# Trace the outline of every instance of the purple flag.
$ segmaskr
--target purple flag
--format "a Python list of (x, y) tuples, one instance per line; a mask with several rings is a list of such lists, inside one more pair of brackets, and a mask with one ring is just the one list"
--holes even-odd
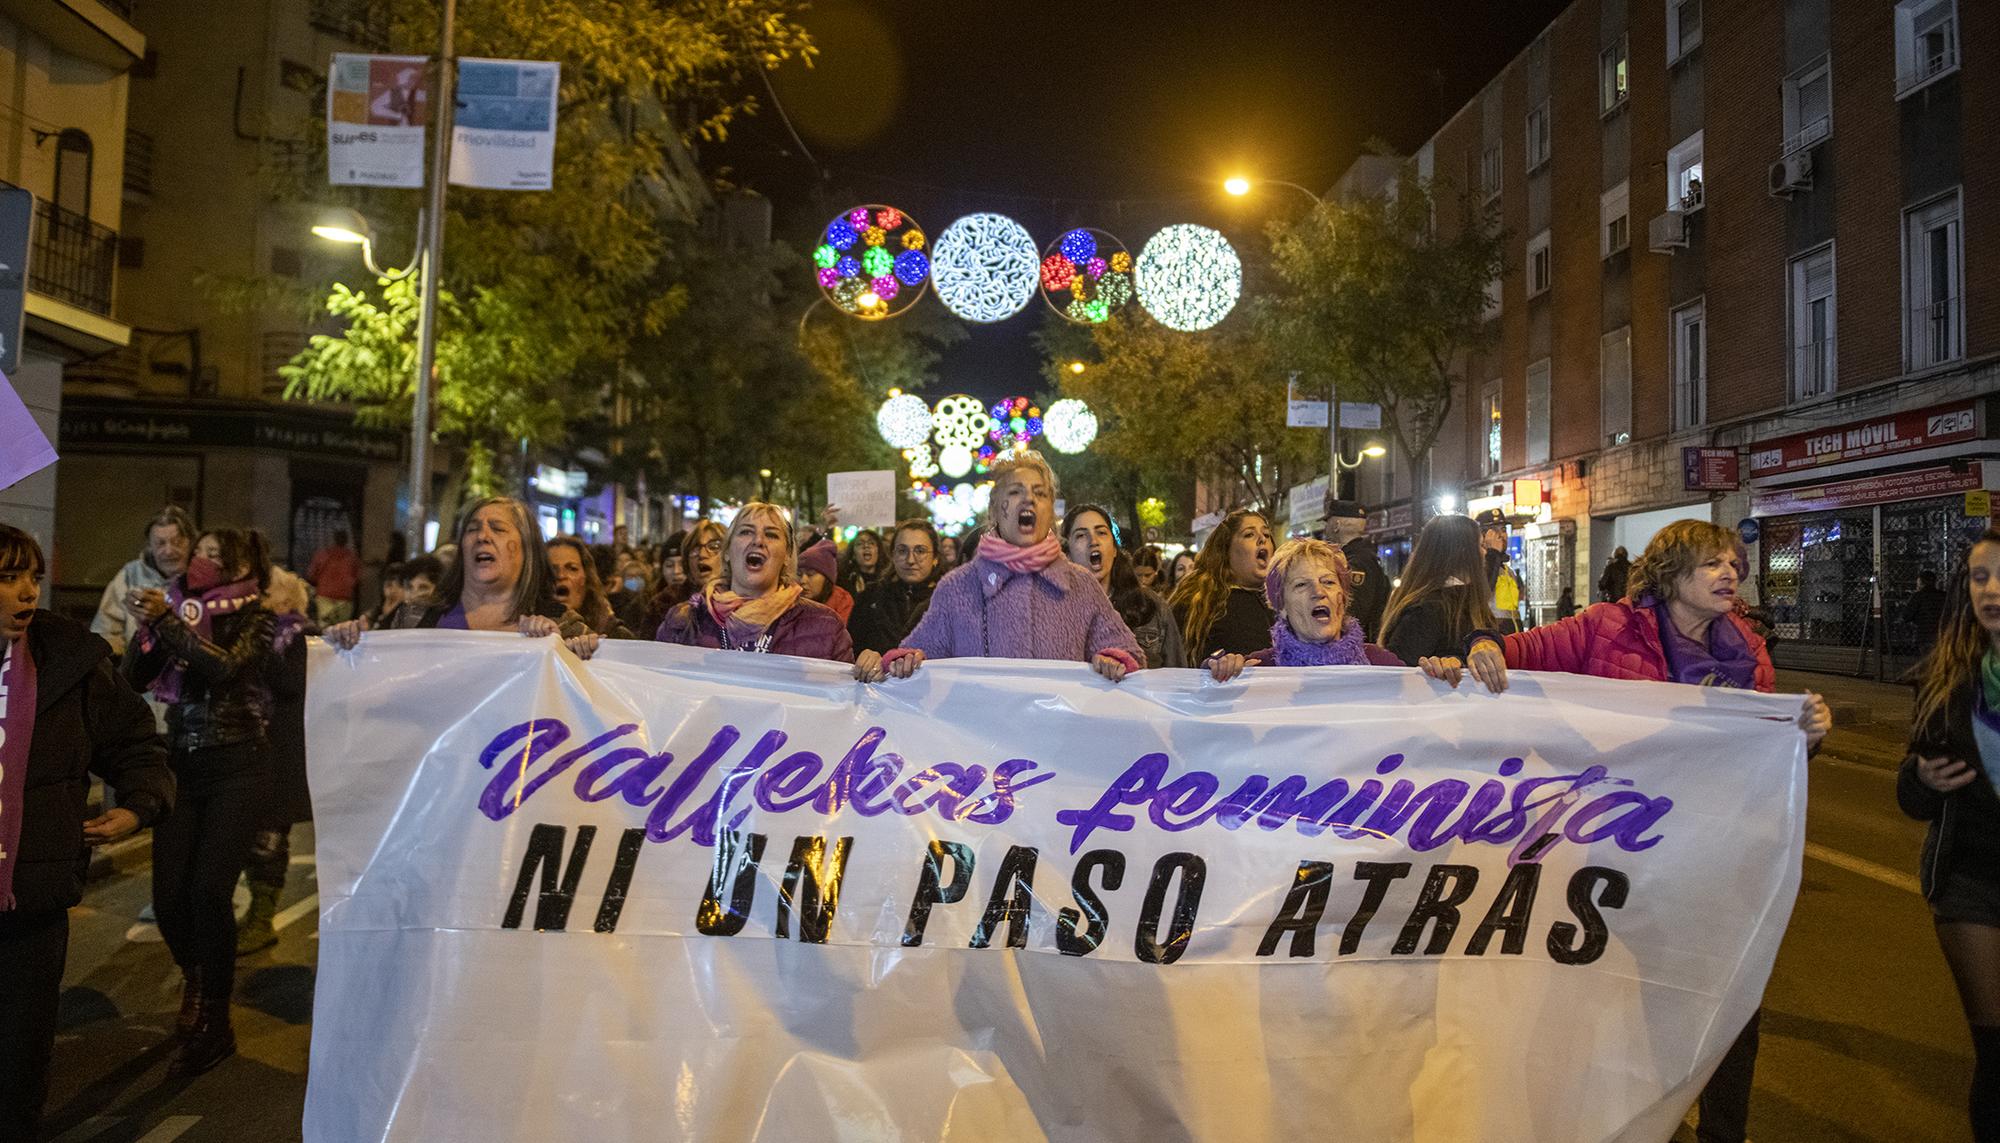
[(0, 374), (0, 489), (6, 489), (58, 460), (56, 451), (20, 399), (4, 374)]

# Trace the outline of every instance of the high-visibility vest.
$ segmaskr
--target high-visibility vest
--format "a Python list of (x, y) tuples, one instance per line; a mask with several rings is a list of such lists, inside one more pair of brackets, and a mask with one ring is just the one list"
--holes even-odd
[(1504, 615), (1513, 615), (1518, 613), (1521, 597), (1520, 584), (1509, 566), (1503, 565), (1500, 570), (1495, 582), (1493, 604), (1496, 613)]

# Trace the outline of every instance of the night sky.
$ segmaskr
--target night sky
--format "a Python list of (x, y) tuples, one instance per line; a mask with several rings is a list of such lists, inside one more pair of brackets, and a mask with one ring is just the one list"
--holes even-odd
[[(803, 246), (836, 211), (865, 201), (898, 205), (934, 235), (962, 214), (989, 209), (1013, 216), (1043, 245), (1069, 226), (1091, 225), (1116, 233), (1134, 253), (1159, 226), (1196, 221), (1224, 229), (1241, 249), (1261, 246), (1260, 225), (1273, 210), (1296, 209), (1297, 194), (1279, 187), (1241, 201), (1220, 194), (1220, 180), (1233, 173), (1288, 180), (1323, 191), (1376, 136), (1405, 152), (1420, 144), (1565, 6), (1554, 0), (1433, 0), (1234, 3), (996, 3), (967, 0), (817, 0), (803, 18), (822, 50), (813, 69), (790, 63), (770, 79), (810, 157), (795, 144), (774, 107), (741, 124), (727, 144), (704, 149), (706, 165), (774, 198), (779, 234)], [(1038, 298), (1007, 322), (979, 327), (947, 356), (935, 394), (961, 389), (989, 398), (1041, 388), (1032, 336), (1050, 311)]]

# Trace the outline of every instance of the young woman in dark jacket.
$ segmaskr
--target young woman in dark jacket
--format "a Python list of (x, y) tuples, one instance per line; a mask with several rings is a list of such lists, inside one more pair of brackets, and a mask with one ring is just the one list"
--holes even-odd
[(1469, 517), (1446, 515), (1433, 518), (1423, 529), (1397, 587), (1393, 590), (1382, 614), (1380, 644), (1408, 666), (1418, 666), (1423, 658), (1451, 660), (1453, 669), (1462, 665), (1474, 636), (1493, 637), (1496, 625), (1484, 584), (1478, 527)]
[[(69, 931), (68, 909), (81, 901), (85, 848), (117, 840), (157, 820), (173, 806), (174, 784), (152, 714), (142, 699), (115, 673), (108, 643), (71, 620), (37, 608), (46, 562), (34, 538), (18, 528), (0, 524), (0, 767), (0, 1139), (35, 1139), (44, 1102)], [(117, 808), (86, 821), (86, 801), (92, 773), (103, 779), (117, 794)]]
[(939, 579), (946, 569), (938, 560), (943, 545), (933, 525), (927, 520), (911, 519), (900, 523), (892, 534), (890, 560), (892, 574), (857, 599), (847, 625), (857, 654), (869, 650), (881, 654), (898, 647), (925, 615)]
[(1921, 888), (1931, 905), (1937, 936), (1958, 988), (1975, 1047), (1974, 1077), (1968, 1101), (1973, 1135), (1979, 1143), (2000, 1142), (2000, 785), (2000, 620), (2000, 529), (1988, 529), (1972, 547), (1948, 587), (1938, 640), (1922, 663), (1908, 754), (1899, 774), (1897, 796), (1904, 813), (1929, 823), (1921, 859)]
[(124, 667), (129, 682), (149, 689), (168, 709), (169, 760), (179, 784), (179, 807), (155, 831), (153, 900), (161, 934), (184, 974), (183, 1004), (176, 1031), (180, 1046), (169, 1074), (185, 1077), (206, 1072), (236, 1051), (230, 1015), (237, 933), (232, 897), (235, 883), (245, 868), (269, 800), (271, 777), (267, 732), (272, 709), (268, 679), (277, 668), (274, 615), (261, 604), (272, 573), (263, 540), (255, 531), (212, 529), (202, 534), (186, 572), (169, 583), (168, 591), (133, 592), (126, 605), (144, 625), (127, 649)]

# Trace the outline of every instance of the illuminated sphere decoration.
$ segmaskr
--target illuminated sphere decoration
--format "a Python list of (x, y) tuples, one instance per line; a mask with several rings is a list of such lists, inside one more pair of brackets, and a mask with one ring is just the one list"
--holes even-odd
[(953, 478), (964, 477), (973, 469), (974, 455), (969, 449), (961, 445), (954, 444), (946, 446), (939, 451), (937, 462), (944, 475)]
[(817, 281), (828, 301), (849, 315), (867, 320), (881, 320), (903, 312), (920, 298), (932, 275), (931, 259), (920, 253), (927, 239), (913, 218), (892, 206), (868, 205), (853, 208), (828, 223), (812, 256)]
[(932, 417), (929, 407), (921, 398), (911, 394), (899, 394), (888, 399), (880, 407), (876, 416), (878, 430), (885, 441), (893, 447), (906, 450), (926, 446), (932, 431)]
[(939, 235), (931, 250), (932, 275), (941, 301), (957, 316), (978, 323), (997, 323), (1021, 311), (1035, 291), (1041, 265), (1031, 234), (1011, 219), (997, 213), (977, 213), (957, 219)]
[(993, 428), (995, 423), (979, 399), (961, 394), (946, 397), (937, 402), (932, 412), (932, 421), (936, 441), (940, 448), (940, 463), (943, 463), (943, 449), (956, 446), (970, 452), (978, 448)]
[(1083, 401), (1073, 398), (1064, 398), (1051, 404), (1041, 417), (1042, 434), (1051, 447), (1064, 454), (1082, 453), (1094, 440), (1098, 431), (1098, 420)]
[(1158, 322), (1176, 330), (1194, 332), (1211, 328), (1227, 316), (1238, 298), (1242, 283), (1241, 261), (1225, 237), (1213, 229), (1191, 224), (1178, 224), (1163, 228), (1145, 243), (1136, 265), (1136, 292), (1143, 307)]
[(1040, 283), (1044, 301), (1060, 315), (1075, 323), (1087, 325), (1102, 324), (1135, 297), (1132, 257), (1119, 240), (1108, 232), (1080, 227), (1065, 233), (1045, 252), (1040, 264)]

